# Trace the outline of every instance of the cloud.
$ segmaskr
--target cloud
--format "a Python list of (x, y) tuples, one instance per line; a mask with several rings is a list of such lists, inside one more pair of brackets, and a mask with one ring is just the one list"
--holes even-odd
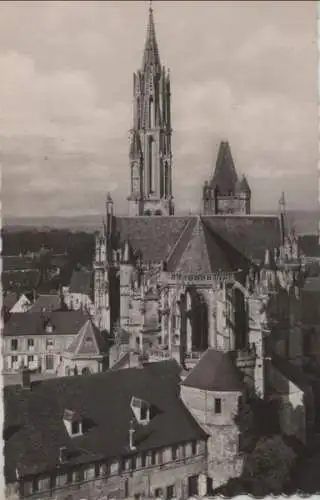
[[(132, 122), (132, 72), (138, 68), (141, 60), (146, 19), (146, 2), (76, 2), (29, 2), (27, 6), (18, 2), (3, 2), (0, 11), (0, 70), (3, 77), (0, 81), (0, 131), (2, 138), (3, 194), (4, 213), (14, 215), (45, 215), (102, 212), (105, 192), (112, 190), (119, 211), (124, 212), (129, 188), (128, 131)], [(155, 9), (156, 25), (162, 62), (172, 68), (172, 111), (174, 168), (173, 173), (175, 202), (178, 209), (199, 208), (202, 182), (212, 173), (219, 140), (229, 139), (238, 171), (247, 173), (254, 193), (254, 206), (267, 205), (276, 206), (280, 189), (287, 188), (293, 205), (314, 205), (317, 201), (315, 174), (318, 154), (317, 135), (316, 8), (312, 2), (185, 2), (159, 2)]]

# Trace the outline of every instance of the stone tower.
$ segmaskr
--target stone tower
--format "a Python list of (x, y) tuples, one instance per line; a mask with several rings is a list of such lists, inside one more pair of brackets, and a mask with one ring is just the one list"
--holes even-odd
[(130, 132), (130, 161), (131, 183), (129, 202), (129, 216), (144, 215), (173, 215), (174, 209), (172, 191), (171, 112), (170, 95), (170, 74), (161, 64), (155, 30), (153, 11), (150, 6), (146, 39), (141, 68), (133, 76), (133, 126)]
[(244, 175), (239, 179), (237, 174), (229, 144), (227, 141), (221, 141), (219, 149), (215, 169), (212, 178), (210, 182), (206, 181), (203, 187), (203, 212), (206, 214), (224, 214), (228, 213), (239, 214), (250, 214), (251, 192), (247, 179)]

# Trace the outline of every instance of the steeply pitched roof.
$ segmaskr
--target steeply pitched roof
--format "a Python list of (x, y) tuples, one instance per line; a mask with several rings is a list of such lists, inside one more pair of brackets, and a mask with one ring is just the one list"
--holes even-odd
[(178, 217), (173, 216), (151, 217), (144, 216), (138, 217), (115, 217), (115, 227), (121, 242), (129, 241), (133, 249), (141, 252), (143, 261), (153, 261), (157, 262), (166, 261), (170, 262), (170, 270), (176, 268), (191, 238), (193, 247), (201, 245), (201, 242), (206, 242), (208, 256), (216, 269), (222, 268), (226, 262), (233, 261), (236, 255), (239, 261), (240, 253), (247, 260), (263, 260), (266, 248), (275, 248), (280, 246), (280, 227), (279, 218), (275, 216), (233, 215), (216, 215), (214, 216), (201, 216), (200, 225), (201, 236), (194, 233), (198, 219), (194, 216)]
[(75, 270), (72, 275), (70, 283), (70, 293), (75, 293), (82, 294), (91, 295), (93, 287), (93, 274), (91, 271), (81, 270)]
[(215, 348), (209, 348), (202, 356), (199, 361), (182, 383), (182, 385), (195, 388), (202, 390), (221, 392), (235, 392), (242, 391), (244, 386), (243, 385), (240, 372), (239, 372), (228, 354), (214, 349)]
[(53, 311), (56, 311), (60, 309), (62, 305), (61, 302), (61, 297), (57, 294), (42, 294), (40, 295), (39, 295), (36, 301), (32, 306), (29, 311), (32, 312)]
[(218, 271), (234, 271), (250, 266), (247, 260), (231, 245), (217, 236), (210, 226), (205, 221), (201, 216), (190, 220), (188, 227), (176, 248), (168, 260), (167, 265), (168, 271), (173, 271), (185, 273), (212, 273)]
[[(9, 386), (4, 388), (5, 434), (10, 436), (5, 441), (5, 474), (7, 481), (14, 479), (16, 468), (21, 476), (43, 472), (57, 468), (60, 447), (66, 447), (68, 452), (74, 451), (73, 456), (69, 458), (69, 463), (88, 463), (131, 455), (129, 448), (129, 430), (134, 414), (130, 405), (133, 396), (147, 401), (153, 409), (151, 421), (145, 427), (135, 423), (134, 443), (137, 453), (199, 439), (206, 439), (206, 435), (184, 406), (179, 396), (179, 367), (174, 360), (147, 364), (142, 368), (130, 368), (123, 370), (112, 370), (84, 377), (80, 376), (63, 377), (34, 383), (30, 390), (24, 390), (19, 386)], [(63, 416), (66, 409), (73, 411), (82, 418), (85, 425), (84, 436), (70, 438), (63, 423)]]
[(237, 184), (236, 191), (240, 193), (246, 193), (250, 194), (251, 192), (247, 179), (245, 175), (243, 175), (241, 179)]
[(84, 325), (89, 317), (80, 311), (53, 311), (55, 312), (47, 313), (31, 312), (19, 313), (13, 314), (4, 326), (3, 331), (3, 336), (45, 335), (46, 333), (45, 328), (49, 321), (53, 328), (53, 332), (47, 335), (74, 335), (78, 333), (83, 325)]
[(72, 342), (68, 348), (66, 352), (75, 356), (81, 357), (82, 356), (97, 356), (108, 352), (108, 347), (101, 333), (97, 327), (93, 324), (91, 319), (88, 319), (81, 329), (76, 337)]
[(235, 193), (236, 185), (238, 179), (236, 171), (229, 144), (227, 141), (221, 141), (219, 148), (216, 164), (213, 176), (210, 184), (213, 189), (217, 188), (219, 190), (219, 194), (223, 195), (227, 195), (231, 193)]

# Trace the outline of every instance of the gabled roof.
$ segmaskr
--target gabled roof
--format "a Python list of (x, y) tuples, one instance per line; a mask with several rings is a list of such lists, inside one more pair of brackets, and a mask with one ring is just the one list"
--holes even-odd
[(210, 184), (213, 189), (218, 189), (220, 195), (227, 195), (231, 193), (235, 193), (236, 186), (238, 178), (237, 175), (229, 144), (228, 141), (221, 141), (219, 148), (216, 164), (212, 179)]
[(167, 263), (167, 270), (185, 273), (212, 273), (218, 271), (235, 271), (244, 267), (247, 268), (249, 263), (238, 251), (238, 250), (217, 236), (212, 229), (201, 216), (190, 220), (188, 227), (175, 250), (170, 257)]
[(76, 335), (85, 323), (89, 317), (80, 311), (54, 311), (50, 313), (29, 312), (13, 314), (3, 328), (3, 336), (13, 336), (36, 335), (45, 335), (46, 324), (50, 323), (53, 327), (53, 332), (47, 335)]
[(69, 289), (70, 293), (75, 293), (88, 295), (92, 295), (93, 283), (93, 274), (91, 271), (83, 270), (75, 270), (72, 275), (70, 283), (70, 287)]
[(243, 385), (241, 375), (228, 354), (214, 349), (215, 348), (209, 348), (202, 356), (199, 361), (182, 383), (182, 385), (203, 390), (217, 392), (241, 392), (244, 386)]
[[(115, 217), (115, 229), (121, 244), (128, 240), (134, 251), (141, 252), (143, 262), (153, 261), (157, 262), (166, 261), (170, 263), (170, 270), (175, 270), (191, 238), (198, 240), (191, 245), (200, 246), (205, 242), (210, 259), (216, 269), (223, 268), (227, 261), (229, 267), (236, 255), (239, 262), (240, 255), (247, 260), (264, 260), (265, 248), (278, 248), (280, 244), (280, 225), (279, 218), (275, 216), (233, 215), (201, 216), (200, 220), (193, 216), (178, 217), (174, 216), (150, 217), (145, 216), (129, 217)], [(196, 227), (198, 223), (202, 235), (196, 235)], [(233, 267), (241, 267), (234, 262)]]
[[(68, 464), (92, 463), (99, 460), (120, 459), (130, 455), (129, 446), (129, 428), (134, 416), (130, 403), (133, 396), (147, 401), (154, 409), (153, 416), (146, 426), (135, 424), (134, 442), (137, 453), (170, 446), (199, 439), (206, 439), (206, 435), (187, 410), (179, 397), (179, 366), (174, 360), (147, 364), (140, 368), (130, 368), (123, 370), (112, 370), (91, 375), (87, 377), (75, 376), (46, 380), (32, 384), (31, 390), (25, 390), (20, 386), (4, 386), (4, 406), (5, 412), (4, 425), (5, 433), (8, 437), (5, 441), (4, 453), (5, 457), (5, 476), (7, 481), (15, 481), (16, 468), (21, 476), (55, 470), (59, 461), (59, 449), (65, 446), (67, 452), (73, 451), (73, 457), (69, 456)], [(70, 438), (62, 421), (65, 409), (73, 411), (83, 419), (85, 432), (82, 436)]]
[(55, 311), (60, 310), (62, 306), (62, 302), (61, 297), (57, 294), (42, 294), (40, 295), (39, 295), (36, 301), (29, 310), (30, 312)]
[(91, 319), (88, 319), (79, 332), (76, 338), (72, 342), (66, 351), (66, 353), (71, 354), (78, 357), (85, 356), (85, 357), (96, 356), (107, 353), (108, 349), (107, 344), (98, 328), (94, 325)]

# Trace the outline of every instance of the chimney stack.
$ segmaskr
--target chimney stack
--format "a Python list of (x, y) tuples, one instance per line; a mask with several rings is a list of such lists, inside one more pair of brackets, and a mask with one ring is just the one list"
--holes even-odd
[(133, 443), (133, 438), (135, 431), (133, 428), (133, 422), (131, 419), (130, 423), (129, 434), (129, 447), (130, 451), (134, 451), (136, 448)]

